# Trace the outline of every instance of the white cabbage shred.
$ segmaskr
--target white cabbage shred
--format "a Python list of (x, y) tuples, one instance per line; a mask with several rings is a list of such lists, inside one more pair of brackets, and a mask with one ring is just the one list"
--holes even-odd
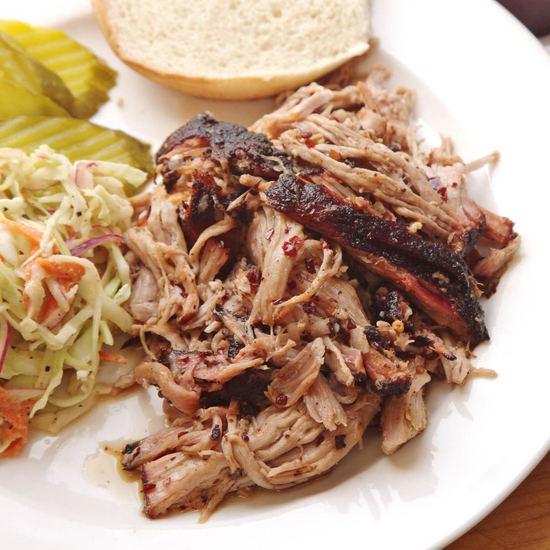
[(0, 314), (12, 325), (11, 340), (0, 375), (0, 384), (5, 388), (35, 388), (43, 391), (30, 412), (36, 424), (53, 432), (88, 408), (86, 404), (93, 397), (102, 346), (113, 344), (113, 330), (129, 332), (133, 319), (122, 306), (130, 296), (130, 270), (120, 248), (123, 232), (130, 227), (133, 208), (127, 196), (148, 179), (145, 173), (129, 166), (101, 161), (79, 161), (75, 163), (46, 146), (41, 146), (29, 155), (18, 149), (0, 149)]

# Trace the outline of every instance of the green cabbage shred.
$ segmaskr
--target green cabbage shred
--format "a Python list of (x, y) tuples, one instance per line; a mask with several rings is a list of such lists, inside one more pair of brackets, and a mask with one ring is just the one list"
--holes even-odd
[[(59, 412), (80, 406), (84, 410), (93, 393), (101, 363), (99, 353), (103, 345), (113, 345), (113, 332), (130, 332), (133, 320), (123, 306), (130, 296), (131, 287), (130, 270), (121, 249), (123, 232), (130, 227), (133, 209), (127, 193), (136, 191), (148, 179), (146, 173), (131, 166), (102, 161), (80, 161), (73, 163), (44, 144), (28, 155), (19, 149), (0, 149), (0, 314), (12, 327), (11, 338), (0, 377), (0, 385), (7, 389), (21, 387), (38, 388), (44, 391), (31, 410), (31, 416), (59, 418)], [(77, 415), (74, 411), (64, 415), (71, 419)], [(48, 271), (52, 265), (62, 273)]]

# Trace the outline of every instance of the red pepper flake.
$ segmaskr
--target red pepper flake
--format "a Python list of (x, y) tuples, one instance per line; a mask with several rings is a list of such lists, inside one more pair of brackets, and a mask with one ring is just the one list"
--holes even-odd
[(318, 447), (323, 443), (324, 439), (325, 438), (321, 435), (319, 435), (316, 440), (315, 442), (315, 446)]
[(274, 228), (271, 228), (266, 232), (265, 237), (268, 241), (271, 240), (272, 237), (274, 233)]
[(294, 290), (295, 289), (297, 285), (296, 281), (289, 281), (288, 285), (287, 285), (290, 290)]
[(288, 397), (285, 395), (279, 395), (276, 399), (275, 403), (278, 405), (283, 406), (285, 406), (286, 405), (288, 401)]
[(328, 302), (329, 300), (329, 302), (338, 304), (338, 301), (334, 298), (329, 298)]
[(246, 277), (250, 283), (250, 287), (252, 292), (257, 292), (258, 289), (262, 280), (262, 277), (260, 272), (259, 269), (254, 269), (252, 270), (248, 270), (246, 273)]
[(315, 274), (316, 272), (315, 263), (313, 259), (314, 258), (308, 257), (305, 261), (306, 268), (309, 274)]
[(343, 434), (335, 437), (335, 446), (337, 450), (340, 450), (346, 447), (345, 438), (346, 436)]
[(301, 246), (304, 242), (304, 238), (297, 236), (293, 236), (290, 240), (285, 242), (282, 246), (284, 252), (286, 256), (293, 257), (297, 257), (297, 247)]
[(447, 202), (447, 196), (446, 198), (447, 189), (446, 187), (442, 187), (438, 189), (437, 190), (438, 194), (442, 197), (445, 202)]
[(315, 302), (312, 300), (305, 302), (302, 303), (302, 307), (304, 311), (308, 314), (312, 314), (314, 312), (315, 308)]
[(301, 136), (303, 139), (307, 139), (312, 137), (313, 134), (310, 132), (305, 131), (301, 131)]
[(248, 442), (250, 439), (248, 435), (244, 434), (242, 436), (243, 441)]
[(178, 439), (189, 433), (188, 431), (182, 431), (177, 434)]
[(273, 306), (274, 305), (279, 305), (287, 301), (289, 299), (285, 297), (282, 297), (272, 301)]
[(304, 143), (308, 148), (312, 148), (316, 145), (314, 141), (308, 138), (307, 137), (304, 141)]
[(352, 330), (358, 327), (350, 320), (349, 320), (347, 325), (347, 329), (350, 330)]
[(142, 492), (145, 493), (149, 493), (155, 490), (156, 488), (156, 484), (144, 484), (143, 487)]
[(187, 292), (183, 292), (182, 290), (181, 294), (182, 298), (186, 299), (188, 297), (188, 293)]
[(330, 247), (329, 243), (323, 238), (321, 238), (320, 241), (321, 245), (324, 250), (328, 250)]

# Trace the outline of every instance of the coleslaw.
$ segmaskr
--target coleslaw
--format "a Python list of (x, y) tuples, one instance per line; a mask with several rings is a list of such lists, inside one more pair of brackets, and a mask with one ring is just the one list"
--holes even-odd
[(20, 409), (33, 425), (54, 433), (88, 409), (100, 393), (108, 391), (96, 383), (101, 360), (124, 362), (124, 358), (100, 351), (103, 345), (112, 345), (114, 331), (130, 331), (133, 320), (122, 304), (131, 296), (130, 270), (121, 250), (122, 234), (130, 225), (133, 211), (129, 196), (147, 180), (147, 174), (130, 166), (101, 161), (80, 161), (73, 164), (64, 156), (43, 145), (28, 155), (18, 149), (0, 149), (0, 391), (0, 456), (12, 454), (21, 444), (8, 435), (13, 423), (6, 420), (9, 403), (27, 403)]

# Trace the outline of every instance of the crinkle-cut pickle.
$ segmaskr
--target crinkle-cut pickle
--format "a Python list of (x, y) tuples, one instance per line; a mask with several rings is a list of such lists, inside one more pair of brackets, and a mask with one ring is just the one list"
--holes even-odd
[(69, 114), (79, 118), (88, 118), (95, 114), (101, 105), (108, 101), (108, 92), (116, 83), (116, 77), (117, 73), (87, 49), (67, 36), (63, 31), (31, 26), (23, 22), (0, 20), (0, 29), (16, 40), (24, 49), (31, 56), (59, 75), (74, 96), (74, 105)]
[(36, 94), (22, 87), (0, 80), (0, 121), (5, 121), (20, 115), (37, 116), (68, 117), (69, 115), (63, 108), (46, 96)]
[[(0, 79), (11, 84), (22, 87), (35, 94), (48, 97), (67, 111), (72, 109), (74, 98), (60, 77), (52, 71), (26, 53), (13, 38), (0, 31)], [(0, 102), (11, 101), (10, 97), (1, 97)]]
[(69, 118), (21, 116), (0, 123), (0, 147), (20, 148), (29, 153), (42, 144), (46, 144), (56, 151), (66, 156), (73, 162), (81, 159), (92, 160), (103, 160), (128, 164), (145, 171), (152, 176), (153, 170), (153, 163), (149, 146), (130, 136), (121, 131), (108, 129), (84, 120)]

